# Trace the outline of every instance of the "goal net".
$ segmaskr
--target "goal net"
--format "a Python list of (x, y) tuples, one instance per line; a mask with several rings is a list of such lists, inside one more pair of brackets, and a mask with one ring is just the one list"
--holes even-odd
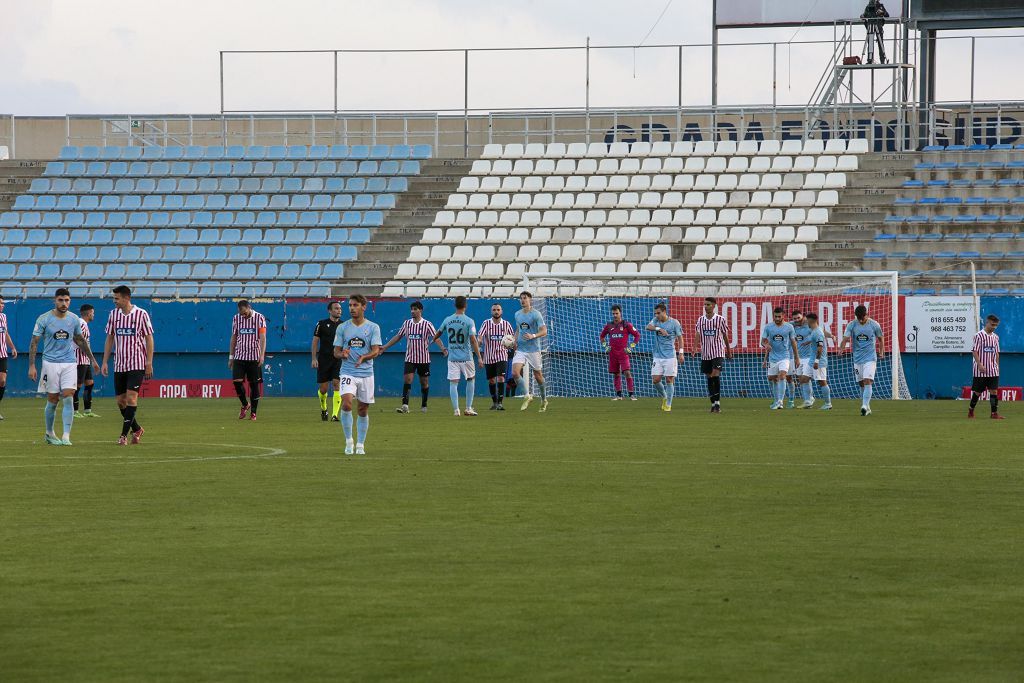
[[(760, 340), (761, 329), (772, 320), (773, 308), (781, 306), (788, 321), (792, 311), (815, 312), (828, 338), (827, 373), (832, 399), (859, 398), (861, 390), (855, 379), (851, 352), (837, 353), (842, 336), (858, 305), (863, 304), (883, 330), (886, 355), (878, 364), (873, 389), (875, 398), (911, 399), (900, 359), (902, 305), (895, 273), (800, 273), (765, 282), (750, 282), (748, 273), (738, 280), (721, 273), (705, 276), (689, 273), (636, 276), (529, 274), (523, 284), (534, 293), (534, 305), (543, 315), (549, 331), (541, 355), (547, 395), (562, 397), (614, 397), (613, 378), (599, 336), (605, 324), (612, 320), (611, 307), (618, 303), (624, 317), (641, 332), (641, 340), (630, 356), (636, 396), (651, 397), (657, 395), (651, 380), (653, 334), (643, 329), (652, 320), (656, 303), (666, 303), (669, 315), (681, 323), (686, 358), (676, 379), (676, 396), (707, 397), (707, 383), (700, 371), (700, 357), (694, 356), (696, 319), (704, 313), (704, 297), (716, 297), (718, 313), (725, 317), (730, 329), (732, 358), (726, 361), (722, 374), (722, 397), (771, 398), (771, 387), (766, 377)], [(799, 389), (794, 390), (799, 405)]]

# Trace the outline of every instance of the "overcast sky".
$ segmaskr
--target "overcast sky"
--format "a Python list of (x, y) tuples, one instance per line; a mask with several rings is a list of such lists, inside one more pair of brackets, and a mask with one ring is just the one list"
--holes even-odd
[[(282, 49), (461, 48), (582, 45), (589, 36), (594, 45), (708, 43), (711, 37), (711, 0), (697, 0), (299, 0), (179, 0), (169, 3), (129, 0), (0, 0), (7, 27), (0, 45), (0, 114), (39, 115), (134, 113), (213, 113), (220, 110), (218, 58), (219, 50)], [(394, 55), (342, 55), (339, 64), (339, 107), (351, 110), (461, 109), (463, 105), (463, 56), (459, 52)], [(474, 53), (469, 66), (470, 109), (582, 107), (584, 103), (584, 57), (582, 51)], [(333, 108), (331, 55), (250, 56), (228, 55), (225, 61), (225, 107), (230, 110), (296, 110)], [(676, 49), (591, 51), (591, 106), (675, 106), (678, 97)], [(724, 103), (751, 104), (772, 102), (772, 49), (765, 47), (730, 47), (721, 52), (720, 100)], [(1019, 78), (1024, 54), (1024, 37), (978, 42), (978, 77), (974, 92), (979, 99), (1024, 99), (1024, 79)], [(777, 50), (775, 98), (780, 103), (802, 104), (825, 67), (829, 48), (782, 44)], [(939, 51), (939, 99), (965, 99), (969, 92), (969, 42), (960, 41)], [(701, 106), (710, 102), (710, 51), (703, 48), (684, 49), (683, 104)], [(832, 29), (785, 29), (723, 32), (723, 42), (828, 40)]]

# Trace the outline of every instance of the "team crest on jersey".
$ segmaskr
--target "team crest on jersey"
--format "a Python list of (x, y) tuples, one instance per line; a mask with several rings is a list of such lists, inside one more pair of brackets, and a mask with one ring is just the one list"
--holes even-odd
[(519, 327), (524, 330), (528, 330), (530, 327), (529, 323), (525, 322), (521, 323), (520, 323)]
[(869, 336), (863, 333), (859, 333), (857, 336), (857, 340), (860, 341), (867, 341), (869, 340)]
[(352, 348), (359, 348), (357, 349), (365, 348), (366, 344), (365, 340), (360, 337), (356, 337), (349, 340), (349, 347)]
[(776, 334), (772, 336), (773, 340), (773, 341), (780, 342), (784, 340), (784, 336), (780, 334)]
[(69, 333), (64, 330), (58, 330), (53, 334), (53, 338), (57, 340), (63, 341), (69, 339), (70, 337)]

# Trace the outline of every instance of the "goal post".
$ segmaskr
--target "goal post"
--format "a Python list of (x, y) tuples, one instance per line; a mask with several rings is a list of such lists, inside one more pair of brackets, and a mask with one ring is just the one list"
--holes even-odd
[[(717, 298), (717, 312), (725, 317), (730, 327), (732, 359), (727, 361), (722, 376), (722, 396), (769, 398), (771, 389), (761, 362), (760, 333), (776, 306), (784, 308), (787, 320), (793, 310), (817, 313), (822, 328), (832, 336), (828, 341), (828, 379), (833, 398), (858, 398), (861, 391), (854, 378), (851, 353), (836, 354), (847, 324), (854, 319), (855, 306), (864, 304), (882, 327), (887, 355), (877, 364), (874, 391), (877, 398), (911, 399), (901, 362), (902, 312), (898, 275), (895, 271), (812, 272), (772, 274), (768, 280), (752, 280), (752, 273), (700, 273), (678, 272), (633, 274), (571, 273), (549, 273), (533, 270), (523, 277), (523, 287), (534, 294), (534, 305), (544, 317), (549, 333), (542, 346), (542, 361), (547, 395), (566, 397), (609, 397), (615, 395), (606, 354), (599, 340), (600, 331), (611, 318), (610, 306), (618, 303), (625, 317), (641, 332), (641, 341), (631, 355), (632, 372), (638, 396), (656, 395), (650, 378), (652, 334), (644, 330), (656, 304), (663, 301), (682, 326), (686, 356), (676, 381), (676, 396), (706, 397), (706, 380), (700, 373), (700, 360), (694, 356), (696, 322), (707, 296)], [(524, 373), (529, 392), (533, 380)]]

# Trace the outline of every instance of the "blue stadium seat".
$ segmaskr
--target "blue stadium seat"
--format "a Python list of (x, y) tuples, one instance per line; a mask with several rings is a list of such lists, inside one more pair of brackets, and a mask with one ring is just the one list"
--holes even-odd
[(233, 224), (234, 218), (233, 212), (223, 211), (219, 211), (214, 214), (212, 226), (223, 228), (227, 227)]
[(349, 145), (337, 144), (335, 145), (331, 145), (328, 152), (328, 157), (332, 159), (347, 159), (349, 155), (350, 150)]
[[(54, 263), (45, 263), (40, 266), (38, 275), (36, 276), (40, 279), (51, 280), (55, 280), (60, 277), (61, 265)], [(51, 285), (45, 288), (52, 291), (55, 288)]]
[(166, 245), (173, 244), (176, 240), (176, 231), (171, 228), (163, 228), (156, 231), (154, 242), (156, 244), (161, 244)]
[(241, 145), (231, 145), (226, 147), (223, 155), (225, 159), (232, 160), (238, 160), (244, 158), (246, 153), (246, 148)]
[[(148, 274), (148, 269), (146, 264), (142, 263), (134, 263), (126, 265), (125, 276), (128, 280), (133, 281), (145, 279)], [(143, 258), (145, 259), (145, 254)]]
[(80, 279), (82, 275), (82, 264), (70, 262), (65, 262), (61, 267), (59, 277), (66, 282), (71, 282)]
[(329, 153), (329, 148), (325, 145), (312, 145), (308, 148), (307, 159), (324, 159), (328, 157)]
[(375, 211), (368, 211), (363, 214), (361, 225), (365, 227), (379, 227), (383, 225), (383, 213), (380, 211), (373, 210)]
[(77, 208), (82, 211), (93, 211), (99, 209), (99, 205), (100, 197), (96, 195), (83, 195), (79, 197), (78, 207)]
[(61, 148), (58, 158), (62, 161), (66, 161), (77, 160), (79, 157), (79, 148), (74, 146), (66, 146)]
[(212, 279), (213, 273), (213, 266), (209, 263), (200, 263), (193, 266), (192, 274), (192, 278), (199, 281)]
[(377, 174), (379, 167), (378, 162), (370, 160), (360, 161), (357, 168), (357, 173), (364, 176)]
[(247, 160), (262, 160), (267, 158), (267, 147), (260, 145), (254, 145), (246, 148), (242, 157)]
[(281, 191), (285, 193), (294, 193), (301, 192), (302, 179), (298, 178), (284, 178), (282, 181)]
[(71, 187), (71, 191), (77, 193), (84, 194), (92, 191), (92, 186), (93, 182), (91, 179), (83, 178), (77, 178), (72, 181)]
[(249, 228), (242, 233), (241, 244), (260, 244), (263, 239), (263, 230), (256, 228)]
[(180, 146), (168, 146), (164, 148), (164, 159), (169, 160), (179, 160), (184, 158), (184, 148)]
[(134, 193), (139, 194), (151, 194), (156, 192), (156, 178), (142, 178), (135, 180)]
[(380, 162), (378, 171), (378, 175), (385, 176), (396, 176), (400, 174), (401, 170), (405, 164), (418, 164), (418, 162), (401, 162), (393, 160)]
[(227, 260), (237, 262), (249, 260), (249, 248), (246, 246), (235, 245), (230, 247)]
[(304, 245), (296, 246), (293, 253), (293, 262), (306, 263), (312, 261), (314, 254), (314, 247), (305, 243)]
[(192, 163), (189, 173), (189, 176), (195, 178), (204, 178), (211, 175), (215, 175), (213, 165), (210, 161), (198, 161)]
[(331, 208), (339, 210), (343, 210), (352, 208), (353, 202), (353, 196), (348, 194), (337, 194), (339, 195), (334, 195), (331, 204)]
[(358, 174), (359, 162), (353, 161), (342, 161), (337, 164), (337, 168), (336, 175), (345, 176), (352, 176)]
[(373, 208), (374, 198), (372, 195), (366, 194), (360, 194), (354, 196), (352, 208), (356, 210), (369, 210)]
[(255, 224), (255, 213), (250, 211), (241, 211), (236, 214), (234, 224), (240, 227), (247, 227)]
[(191, 167), (191, 163), (184, 161), (176, 161), (171, 163), (169, 173), (172, 176), (181, 177), (186, 176), (190, 173)]
[(104, 272), (104, 278), (110, 280), (121, 280), (125, 279), (127, 269), (125, 264), (117, 263), (113, 263), (106, 266)]
[(169, 277), (170, 267), (167, 263), (153, 263), (148, 266), (147, 278), (154, 280), (165, 280)]
[(263, 245), (258, 245), (250, 247), (250, 260), (259, 263), (269, 261), (271, 257), (271, 250), (269, 246)]
[(218, 263), (214, 268), (212, 278), (220, 280), (228, 280), (233, 278), (235, 268), (234, 264), (228, 263)]
[(286, 288), (286, 296), (291, 297), (305, 297), (308, 295), (309, 287), (305, 283), (295, 282), (294, 283), (288, 284)]
[(429, 159), (432, 155), (432, 148), (430, 145), (422, 144), (412, 146), (412, 159)]
[(197, 245), (191, 245), (186, 248), (185, 255), (183, 261), (186, 263), (198, 262), (205, 259), (206, 251), (205, 247)]
[(253, 175), (254, 171), (254, 163), (251, 161), (236, 161), (232, 163), (232, 174), (238, 176), (246, 176)]
[(419, 161), (413, 161), (403, 161), (401, 164), (399, 173), (404, 176), (417, 175), (420, 173), (420, 165)]
[(163, 148), (155, 145), (150, 145), (142, 148), (142, 159), (153, 161), (159, 160), (163, 158)]
[(323, 191), (330, 194), (336, 194), (344, 191), (345, 185), (345, 179), (336, 177), (327, 177), (324, 181)]
[(243, 280), (250, 280), (255, 279), (256, 273), (256, 265), (252, 263), (239, 263), (235, 268), (235, 278)]
[(147, 175), (152, 177), (155, 176), (166, 176), (170, 174), (170, 163), (163, 161), (155, 161), (150, 163)]
[(164, 197), (163, 208), (169, 210), (176, 211), (184, 208), (184, 196), (180, 195), (168, 195)]
[(30, 210), (35, 208), (36, 198), (30, 195), (21, 195), (16, 198), (12, 208), (16, 210)]
[(222, 146), (207, 146), (202, 157), (206, 160), (220, 160), (224, 158), (225, 154), (225, 148)]
[(42, 194), (48, 192), (50, 189), (50, 180), (45, 178), (38, 178), (33, 180), (30, 185), (29, 192), (32, 193)]
[(184, 159), (193, 161), (198, 160), (202, 160), (204, 157), (204, 149), (202, 146), (190, 145), (185, 148), (185, 151), (183, 157)]
[(33, 261), (33, 247), (20, 245), (12, 247), (10, 256), (11, 262), (22, 263), (27, 263)]
[[(250, 174), (250, 175), (263, 176), (270, 176), (275, 175), (275, 162), (267, 161), (256, 161)], [(291, 163), (289, 162), (277, 162), (280, 163)]]
[(138, 146), (121, 147), (120, 157), (122, 160), (129, 161), (134, 161), (141, 160), (143, 156), (143, 148)]
[(346, 228), (333, 228), (329, 230), (326, 239), (327, 243), (332, 245), (343, 244), (347, 242), (349, 238), (349, 230)]
[(277, 278), (278, 274), (278, 265), (275, 263), (260, 263), (256, 276), (257, 279), (262, 280), (272, 280)]
[(411, 146), (402, 144), (392, 146), (389, 152), (389, 158), (392, 159), (402, 160), (409, 159), (412, 154), (412, 150)]
[(141, 209), (148, 211), (157, 210), (163, 207), (163, 197), (159, 195), (145, 195), (141, 197), (142, 203)]
[(192, 263), (172, 263), (168, 277), (170, 280), (175, 281), (187, 280), (191, 278), (193, 274), (193, 267)]
[(64, 176), (66, 169), (66, 162), (48, 162), (44, 169), (44, 176)]
[(290, 246), (282, 245), (278, 245), (273, 247), (271, 260), (281, 263), (291, 261), (293, 256), (293, 248)]
[(355, 244), (365, 244), (369, 242), (370, 236), (369, 230), (364, 228), (354, 228), (349, 231), (349, 242)]

